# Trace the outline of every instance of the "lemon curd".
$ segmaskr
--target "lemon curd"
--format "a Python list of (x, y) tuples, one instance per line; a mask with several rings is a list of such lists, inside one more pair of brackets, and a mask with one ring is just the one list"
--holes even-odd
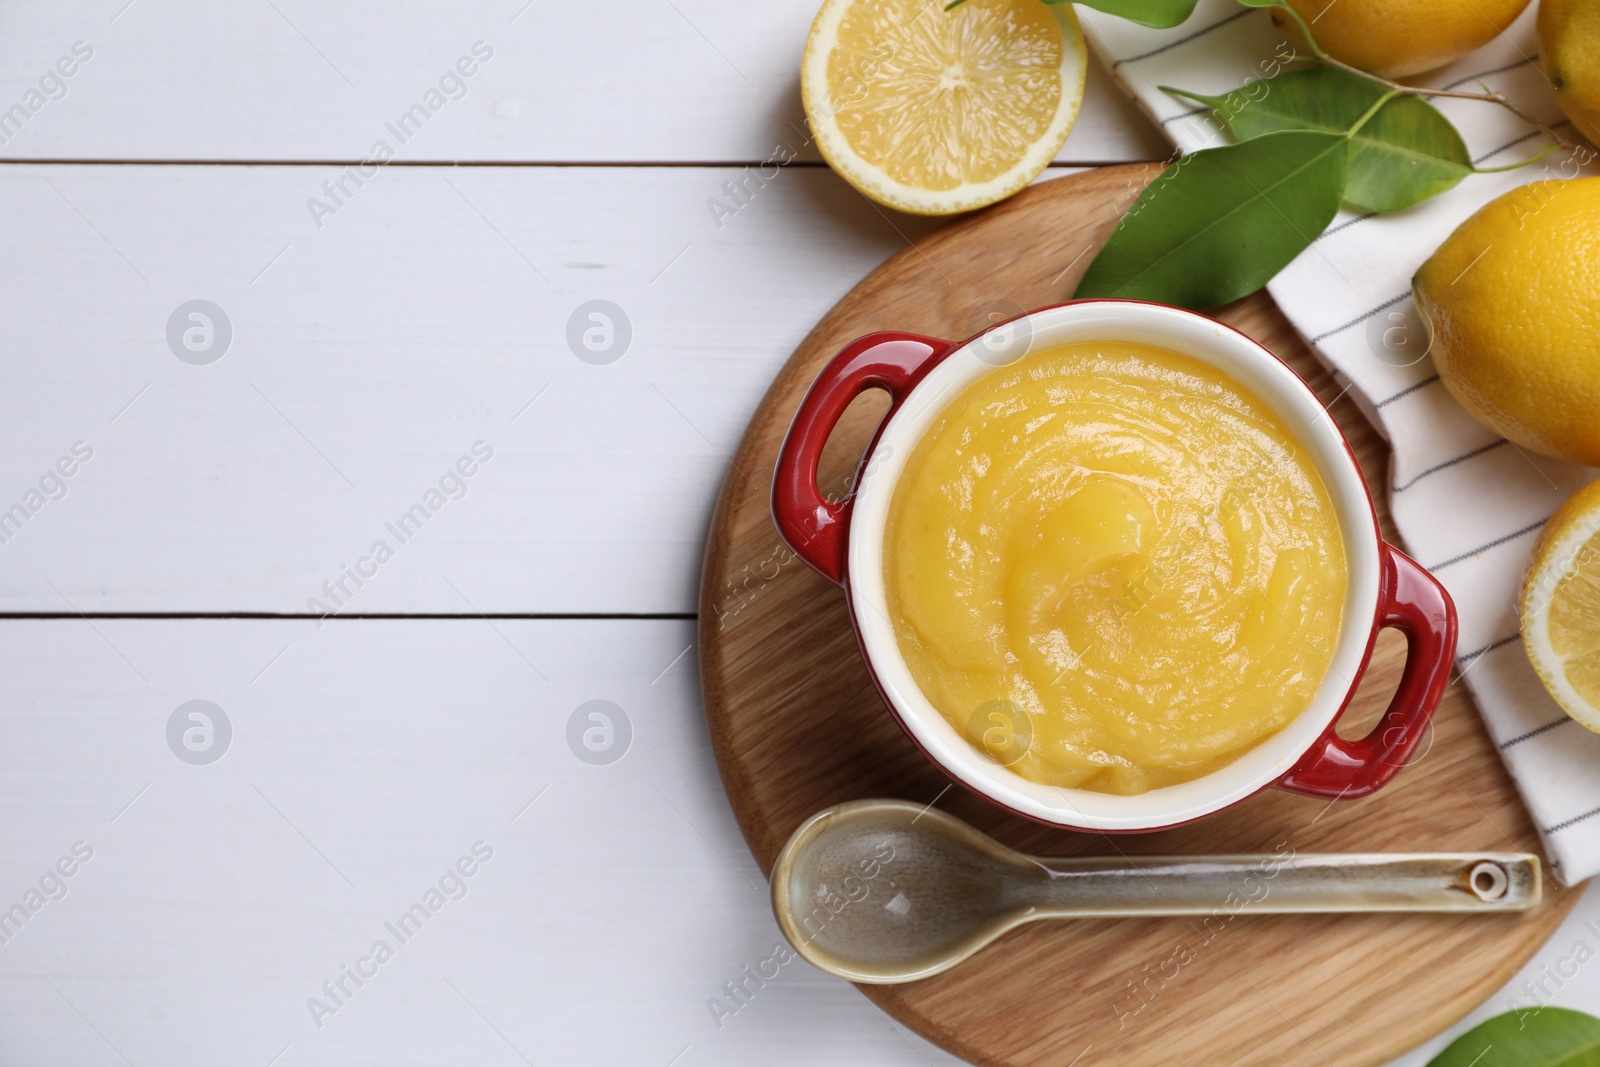
[(1337, 641), (1347, 581), (1346, 554), (1334, 507), (1320, 476), (1272, 410), (1227, 375), (1188, 356), (1132, 343), (1079, 343), (1038, 352), (979, 378), (942, 411), (911, 453), (891, 499), (883, 547), (887, 608), (908, 667), (931, 704), (974, 744), (1031, 781), (1129, 795), (1199, 777), (1236, 758), (1307, 709), (1323, 679)]

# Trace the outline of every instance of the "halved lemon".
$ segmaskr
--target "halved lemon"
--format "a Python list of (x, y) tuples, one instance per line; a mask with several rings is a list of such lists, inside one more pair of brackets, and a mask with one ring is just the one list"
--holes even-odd
[(1522, 630), (1529, 658), (1546, 688), (1570, 716), (1589, 729), (1600, 732), (1600, 480), (1579, 491), (1550, 518), (1537, 544), (1522, 595)]
[(826, 0), (810, 31), (802, 64), (802, 94), (806, 116), (824, 157), (834, 169), (872, 200), (908, 213), (942, 215), (979, 208), (1015, 193), (1040, 173), (1061, 148), (1077, 116), (1082, 97), (1087, 64), (1084, 40), (1071, 4), (1021, 0), (970, 0), (947, 12), (941, 0)]

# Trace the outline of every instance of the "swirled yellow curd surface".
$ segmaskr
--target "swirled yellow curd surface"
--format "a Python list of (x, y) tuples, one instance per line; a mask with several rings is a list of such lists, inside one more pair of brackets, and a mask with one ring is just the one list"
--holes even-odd
[(1037, 352), (977, 379), (943, 411), (912, 451), (890, 501), (884, 551), (887, 609), (909, 669), (931, 703), (971, 742), (1033, 782), (1129, 795), (1199, 777), (1235, 759), (1307, 709), (1325, 675), (1338, 637), (1347, 579), (1345, 550), (1334, 507), (1320, 476), (1273, 411), (1231, 378), (1191, 357), (1135, 343), (1081, 343)]

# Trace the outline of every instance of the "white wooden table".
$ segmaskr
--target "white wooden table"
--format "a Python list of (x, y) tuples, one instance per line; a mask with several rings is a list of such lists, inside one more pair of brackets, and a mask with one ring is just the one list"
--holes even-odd
[[(55, 1064), (954, 1064), (845, 986), (796, 961), (738, 1002), (725, 989), (779, 943), (762, 883), (723, 798), (702, 724), (692, 645), (700, 544), (727, 457), (770, 378), (808, 328), (863, 273), (930, 225), (877, 211), (816, 162), (798, 106), (797, 58), (817, 0), (458, 0), (53, 0), (0, 7), (0, 185), (7, 209), (0, 274), (0, 679), (0, 1065)], [(1166, 144), (1097, 71), (1061, 168), (1161, 157)], [(1536, 999), (1593, 1006), (1600, 968), (1566, 972), (1577, 941), (1600, 945), (1594, 894), (1527, 974), (1560, 973)], [(761, 163), (786, 152), (797, 161), (776, 174)]]

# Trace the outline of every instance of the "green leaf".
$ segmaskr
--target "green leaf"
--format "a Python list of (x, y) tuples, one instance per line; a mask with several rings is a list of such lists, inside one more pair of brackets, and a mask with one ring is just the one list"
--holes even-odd
[[(1180, 25), (1189, 18), (1199, 0), (1077, 0), (1085, 6), (1152, 28), (1170, 28)], [(958, 6), (966, 0), (951, 0), (945, 7), (946, 12)], [(1041, 0), (1048, 4), (1072, 2), (1072, 0)]]
[[(1189, 18), (1196, 6), (1197, 0), (1078, 0), (1085, 6), (1152, 28), (1170, 28), (1182, 24)], [(1045, 0), (1046, 3), (1064, 2), (1062, 0)]]
[(1268, 134), (1233, 145), (1199, 151), (1174, 163), (1143, 192), (1088, 269), (1075, 296), (1147, 299), (1197, 309), (1217, 306), (1255, 292), (1320, 235), (1337, 212), (1345, 185), (1349, 153), (1347, 137), (1327, 133), (1291, 131)]
[(1474, 169), (1470, 155), (1460, 133), (1436, 108), (1418, 96), (1401, 96), (1390, 101), (1355, 135), (1346, 200), (1355, 207), (1374, 212), (1394, 211), (1425, 200), (1454, 187)]
[(1591, 1067), (1600, 1067), (1600, 1020), (1582, 1012), (1556, 1007), (1543, 1007), (1509, 1012), (1490, 1019), (1462, 1035), (1429, 1063), (1428, 1067)]
[[(1454, 126), (1433, 106), (1415, 95), (1391, 99), (1353, 137), (1346, 201), (1359, 209), (1377, 212), (1392, 211), (1415, 204), (1454, 187), (1474, 169), (1467, 147)], [(1318, 67), (1285, 72), (1222, 96), (1204, 96), (1179, 90), (1169, 90), (1208, 105), (1240, 141), (1267, 133), (1293, 129), (1341, 132), (1348, 130), (1383, 96), (1386, 90), (1368, 80), (1335, 68)]]

